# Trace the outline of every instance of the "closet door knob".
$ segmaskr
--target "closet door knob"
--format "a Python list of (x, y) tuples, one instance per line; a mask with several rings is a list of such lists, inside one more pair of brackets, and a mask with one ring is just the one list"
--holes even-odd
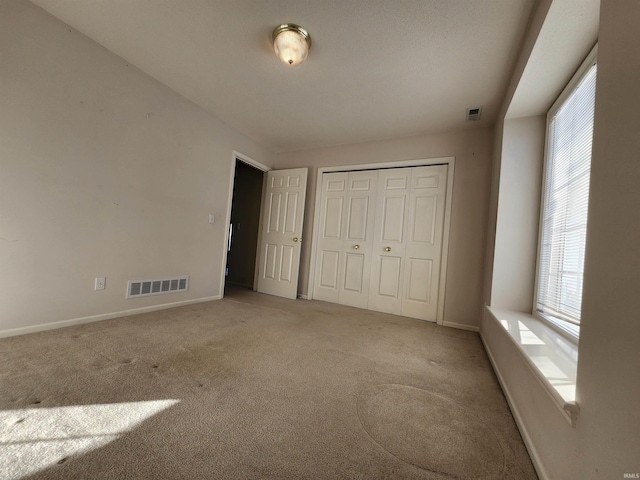
[(354, 245), (353, 248), (357, 250), (358, 249), (360, 248), (358, 244)]
[(391, 250), (391, 248), (387, 246), (384, 250), (387, 252), (390, 252)]
[(298, 242), (299, 241), (298, 237), (294, 237), (293, 240), (293, 242)]

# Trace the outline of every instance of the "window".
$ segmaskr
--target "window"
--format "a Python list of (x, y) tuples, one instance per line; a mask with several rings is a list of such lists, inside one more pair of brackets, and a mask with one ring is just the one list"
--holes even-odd
[(577, 338), (579, 333), (581, 309), (589, 191), (597, 64), (594, 51), (549, 112), (547, 119), (547, 142), (542, 204), (535, 313)]

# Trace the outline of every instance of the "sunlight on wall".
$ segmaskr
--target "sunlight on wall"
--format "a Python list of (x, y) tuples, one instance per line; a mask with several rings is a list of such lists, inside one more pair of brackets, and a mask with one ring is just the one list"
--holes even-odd
[(145, 420), (178, 403), (180, 400), (163, 400), (46, 408), (34, 408), (0, 411), (0, 477), (4, 479), (17, 479), (64, 461), (70, 456), (85, 453), (108, 444), (139, 425)]

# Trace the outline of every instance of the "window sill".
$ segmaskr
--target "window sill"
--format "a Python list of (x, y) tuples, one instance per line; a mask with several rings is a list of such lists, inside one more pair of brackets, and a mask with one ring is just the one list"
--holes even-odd
[(530, 314), (500, 309), (487, 306), (487, 310), (514, 343), (531, 370), (545, 388), (570, 424), (575, 427), (579, 411), (579, 407), (576, 401), (576, 379), (578, 352), (578, 345), (565, 338), (544, 322), (534, 317)]

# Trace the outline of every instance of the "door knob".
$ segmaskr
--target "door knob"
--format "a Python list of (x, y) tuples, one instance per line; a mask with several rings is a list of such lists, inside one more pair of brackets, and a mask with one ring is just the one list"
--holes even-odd
[(357, 244), (352, 247), (357, 250), (358, 248), (359, 250), (359, 245)]
[(299, 241), (298, 237), (294, 237), (293, 240), (293, 242), (298, 242)]
[(387, 252), (390, 252), (391, 250), (391, 248), (387, 246), (384, 250)]

